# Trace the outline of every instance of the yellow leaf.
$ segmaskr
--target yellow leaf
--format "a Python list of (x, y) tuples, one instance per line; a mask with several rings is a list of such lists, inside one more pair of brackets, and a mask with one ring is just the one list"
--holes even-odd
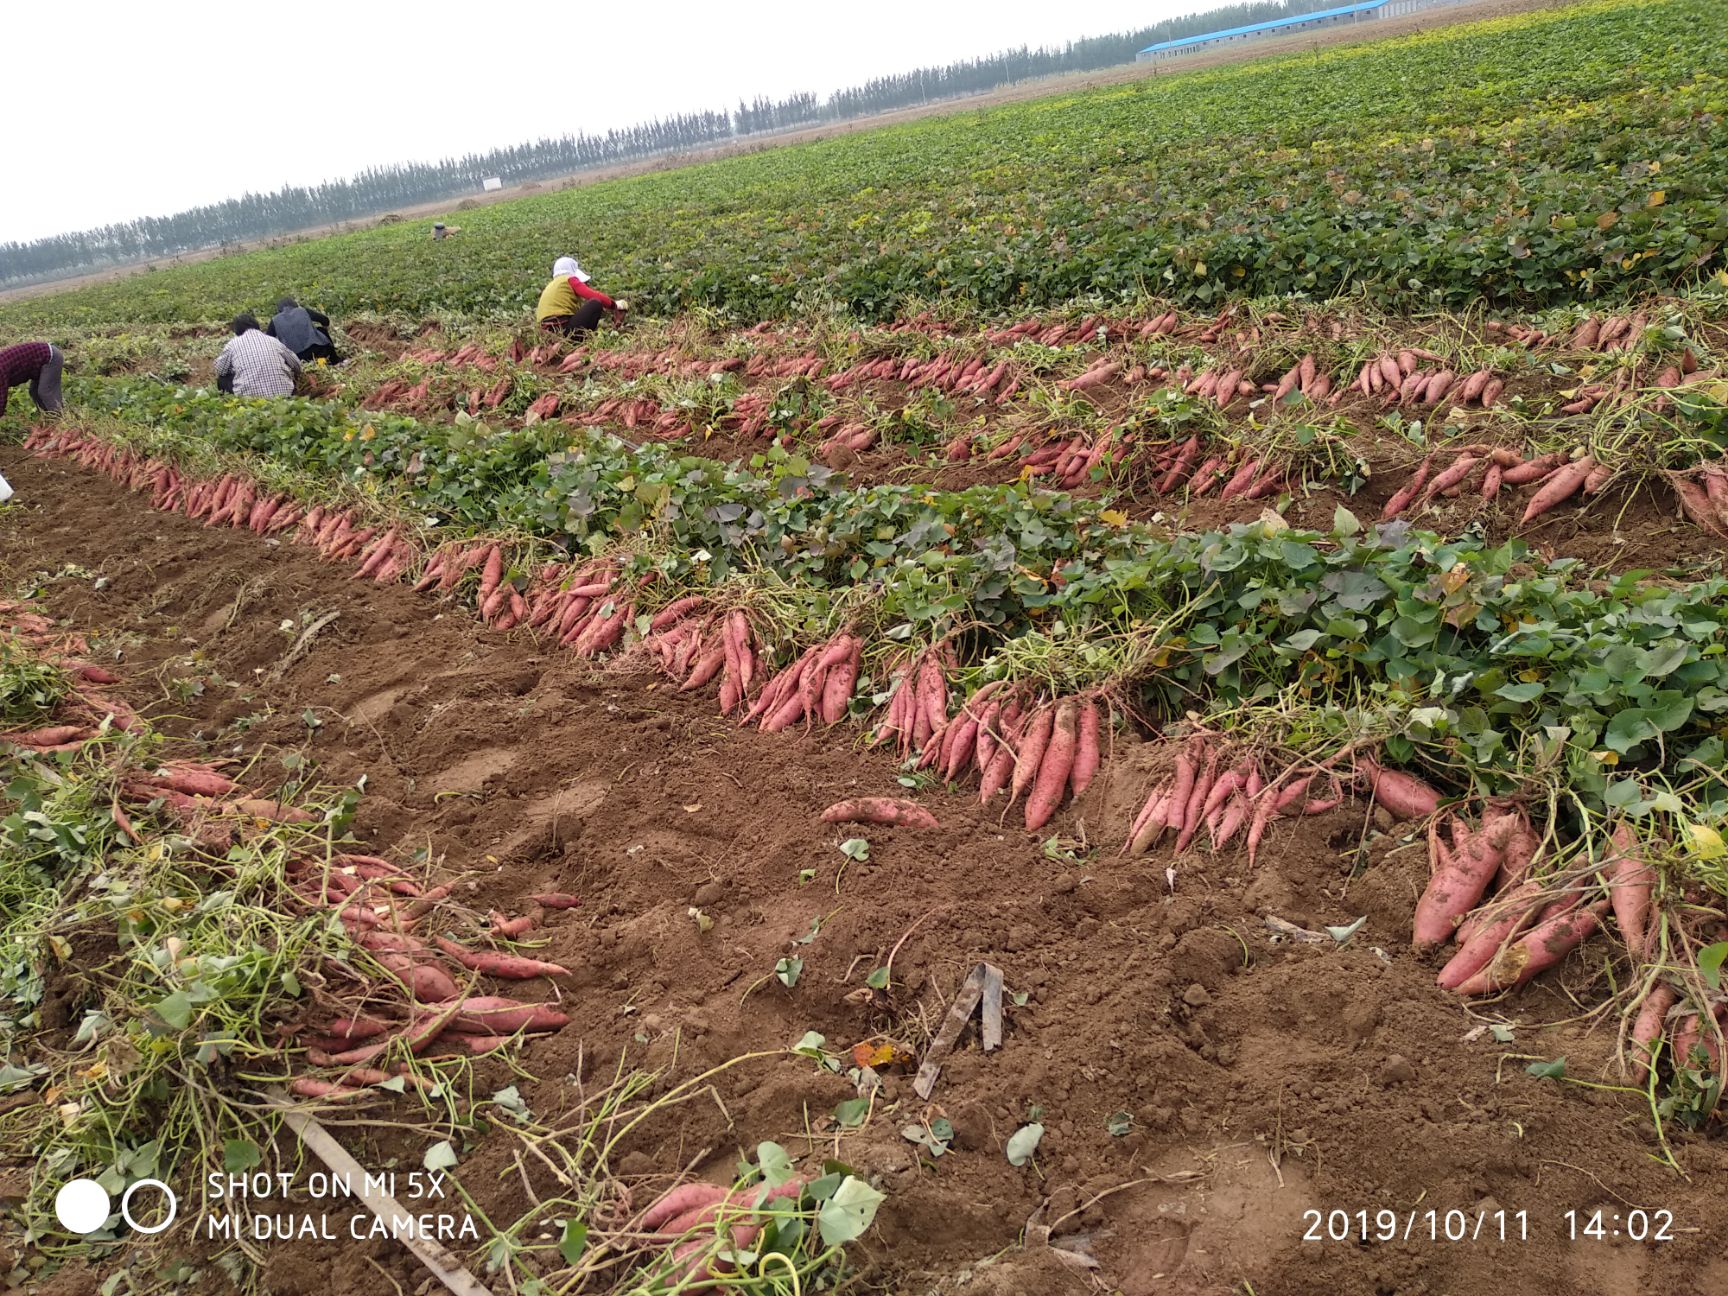
[(1708, 859), (1720, 857), (1728, 850), (1728, 845), (1716, 830), (1701, 824), (1687, 824), (1686, 827), (1692, 852), (1697, 858)]
[(1619, 212), (1611, 210), (1600, 215), (1596, 222), (1599, 229), (1605, 231), (1618, 222), (1619, 218)]
[(1603, 750), (1592, 753), (1592, 758), (1602, 765), (1608, 767), (1616, 767), (1619, 763), (1619, 755), (1611, 750)]
[(1540, 671), (1533, 669), (1527, 669), (1519, 673), (1518, 679), (1522, 682), (1540, 682), (1543, 677)]
[(1108, 509), (1100, 512), (1099, 520), (1112, 527), (1121, 527), (1126, 525), (1129, 519), (1125, 513), (1119, 510)]
[(1208, 272), (1208, 268), (1204, 262), (1200, 261), (1195, 264), (1194, 273), (1196, 277), (1205, 278)]
[(1647, 201), (1647, 207), (1652, 208), (1661, 206), (1665, 203), (1666, 195), (1664, 190), (1657, 190), (1652, 192)]

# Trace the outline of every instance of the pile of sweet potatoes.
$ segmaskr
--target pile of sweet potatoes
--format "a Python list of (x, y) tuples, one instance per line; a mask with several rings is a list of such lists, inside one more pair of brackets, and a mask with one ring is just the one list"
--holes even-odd
[(1515, 450), (1478, 444), (1457, 447), (1446, 468), (1433, 473), (1434, 453), (1423, 459), (1406, 483), (1388, 501), (1381, 512), (1381, 521), (1394, 520), (1414, 506), (1430, 503), (1437, 498), (1458, 496), (1480, 477), (1475, 489), (1483, 500), (1493, 500), (1507, 487), (1537, 487), (1520, 520), (1526, 524), (1577, 495), (1593, 496), (1605, 488), (1613, 476), (1613, 469), (1580, 452), (1572, 456), (1554, 452), (1526, 457)]
[(1132, 824), (1121, 851), (1124, 856), (1139, 856), (1169, 832), (1175, 833), (1174, 852), (1186, 851), (1204, 826), (1215, 853), (1245, 830), (1247, 858), (1252, 865), (1271, 822), (1279, 818), (1321, 814), (1341, 806), (1344, 795), (1341, 780), (1330, 768), (1339, 758), (1317, 763), (1298, 763), (1268, 777), (1255, 754), (1231, 750), (1220, 737), (1203, 732), (1178, 740), (1172, 775), (1154, 785)]

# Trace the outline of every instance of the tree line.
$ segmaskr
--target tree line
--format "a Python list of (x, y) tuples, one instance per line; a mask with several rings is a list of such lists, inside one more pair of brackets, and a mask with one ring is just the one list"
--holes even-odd
[(821, 97), (805, 92), (779, 100), (740, 101), (736, 109), (683, 114), (595, 134), (575, 133), (435, 162), (373, 167), (345, 179), (242, 196), (160, 217), (146, 217), (31, 241), (0, 242), (0, 284), (37, 282), (377, 216), (396, 207), (435, 202), (475, 192), (484, 178), (499, 177), (509, 186), (617, 164), (689, 152), (762, 134), (868, 116), (989, 91), (1020, 81), (1125, 64), (1150, 44), (1332, 7), (1339, 0), (1254, 0), (1169, 19), (1139, 30), (1070, 42), (1060, 47), (1018, 48), (975, 59), (883, 77)]

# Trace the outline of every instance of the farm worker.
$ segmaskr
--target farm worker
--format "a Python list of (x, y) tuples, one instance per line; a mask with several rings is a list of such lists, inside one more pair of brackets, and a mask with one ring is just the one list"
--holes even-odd
[(224, 347), (215, 364), (218, 389), (240, 396), (259, 397), (289, 396), (293, 394), (296, 376), (303, 370), (300, 358), (279, 340), (265, 334), (255, 316), (248, 312), (235, 317), (231, 325), (234, 335)]
[(52, 414), (62, 409), (61, 380), (64, 356), (59, 347), (46, 342), (33, 340), (0, 349), (0, 416), (5, 413), (8, 393), (11, 387), (28, 382), (30, 395), (38, 409)]
[(334, 365), (339, 359), (329, 335), (330, 320), (324, 313), (300, 306), (292, 296), (284, 296), (278, 301), (276, 313), (264, 330), (265, 334), (278, 339), (306, 363), (319, 359)]
[(555, 260), (551, 279), (541, 293), (536, 311), (536, 321), (543, 330), (577, 337), (590, 332), (598, 326), (603, 313), (609, 311), (615, 324), (621, 322), (626, 305), (615, 301), (605, 294), (588, 286), (590, 279), (573, 257), (565, 256)]

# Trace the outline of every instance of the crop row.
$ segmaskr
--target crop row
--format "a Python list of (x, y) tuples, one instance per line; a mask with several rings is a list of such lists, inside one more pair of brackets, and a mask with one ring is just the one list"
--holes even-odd
[(1356, 292), (1397, 303), (1546, 302), (1678, 286), (1722, 267), (1728, 164), (1716, 139), (1727, 104), (1728, 44), (1708, 0), (1609, 0), (1372, 44), (1146, 80), (1097, 92), (1001, 107), (499, 205), (464, 214), (462, 237), (434, 242), (414, 223), (185, 267), (0, 310), (6, 323), (217, 319), (257, 296), (260, 283), (295, 289), (332, 311), (524, 315), (552, 257), (580, 230), (580, 253), (608, 290), (662, 316), (714, 308), (735, 319), (779, 318), (835, 307), (859, 319), (891, 319), (919, 301), (955, 301), (999, 312), (1083, 299), (1120, 302), (1151, 287), (1183, 303), (1212, 307), (1231, 297)]
[[(560, 560), (502, 539), (450, 538), (427, 557), (406, 516), (369, 526), (352, 507), (307, 503), (236, 470), (218, 479), (175, 466), (166, 437), (142, 451), (64, 427), (31, 437), (38, 452), (70, 455), (197, 519), (296, 537), (334, 559), (361, 562), (355, 575), (456, 590), (476, 578), (481, 614), (501, 628), (534, 627), (588, 657), (635, 650), (691, 689), (719, 680), (721, 709), (770, 730), (874, 716), (879, 739), (900, 742), (912, 768), (952, 780), (978, 776), (984, 802), (1004, 791), (1036, 831), (1069, 794), (1083, 795), (1103, 756), (1102, 734), (1138, 715), (1175, 751), (1176, 775), (1151, 791), (1123, 850), (1140, 851), (1167, 826), (1184, 850), (1204, 823), (1221, 849), (1245, 822), (1248, 858), (1277, 818), (1330, 812), (1352, 784), (1399, 818), (1431, 818), (1449, 801), (1452, 846), (1431, 835), (1435, 878), (1417, 911), (1417, 944), (1460, 943), (1440, 982), (1468, 995), (1516, 987), (1587, 939), (1611, 907), (1633, 958), (1681, 965), (1672, 987), (1641, 969), (1643, 999), (1707, 1001), (1699, 942), (1716, 911), (1684, 861), (1728, 810), (1719, 715), (1728, 709), (1728, 582), (1600, 584), (1570, 579), (1570, 564), (1541, 565), (1515, 545), (1494, 549), (1340, 519), (1329, 537), (1264, 523), (1166, 542), (1116, 527), (1050, 575), (1061, 626), (978, 628), (962, 605), (929, 625), (883, 623), (907, 563), (898, 560), (852, 580), (863, 601), (830, 590), (819, 616), (779, 622), (736, 543), (729, 581), (723, 555), (678, 545), (678, 518), (730, 514), (688, 498), (653, 522), (633, 549)], [(834, 807), (832, 814), (915, 827), (929, 816), (909, 803), (879, 801)], [(1705, 1067), (1719, 1070), (1720, 1031), (1699, 1022), (1673, 1027), (1671, 1048), (1701, 1047)], [(1374, 755), (1436, 771), (1450, 792), (1381, 765)], [(812, 507), (856, 505), (804, 483), (793, 491)], [(1510, 827), (1520, 823), (1533, 843), (1510, 864)], [(1660, 1020), (1640, 1038), (1648, 1055), (1670, 1028)], [(1669, 1080), (1683, 1090), (1690, 1061), (1683, 1053)], [(1024, 655), (1033, 640), (1050, 645), (1042, 663)], [(780, 658), (779, 636), (808, 647)], [(1066, 671), (1054, 667), (1065, 647), (1079, 653)], [(1113, 633), (1126, 647), (1103, 665)], [(718, 549), (728, 538), (697, 528)]]

